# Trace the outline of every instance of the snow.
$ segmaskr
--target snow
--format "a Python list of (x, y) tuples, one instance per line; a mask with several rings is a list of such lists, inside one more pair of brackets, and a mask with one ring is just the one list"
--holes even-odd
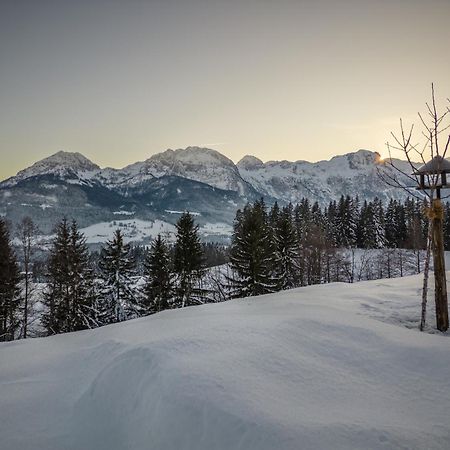
[(53, 174), (64, 178), (71, 177), (76, 177), (65, 181), (74, 184), (82, 184), (82, 180), (88, 180), (94, 178), (100, 170), (100, 167), (93, 163), (83, 155), (77, 152), (70, 152), (60, 151), (52, 155), (37, 162), (31, 166), (19, 172), (16, 176), (9, 179), (4, 182), (5, 185), (15, 186), (21, 180), (40, 175)]
[(194, 450), (403, 449), (446, 449), (450, 447), (450, 422), (447, 417), (450, 406), (450, 341), (448, 335), (420, 333), (417, 328), (407, 329), (409, 319), (420, 315), (420, 276), (400, 279), (314, 286), (270, 295), (164, 312), (153, 316), (93, 330), (46, 338), (0, 344), (0, 432), (3, 448), (10, 450), (140, 449), (167, 450), (190, 449)]
[(116, 215), (132, 216), (136, 214), (136, 212), (134, 211), (128, 211), (122, 210), (120, 211), (114, 211), (113, 214)]
[[(258, 192), (286, 202), (299, 202), (302, 197), (308, 197), (312, 200), (317, 200), (324, 205), (333, 199), (338, 199), (341, 194), (353, 194), (361, 190), (362, 185), (367, 192), (365, 197), (372, 198), (377, 195), (382, 198), (389, 192), (389, 197), (396, 197), (391, 188), (383, 183), (378, 176), (377, 167), (381, 167), (382, 162), (378, 153), (365, 150), (360, 150), (356, 152), (337, 156), (327, 161), (321, 161), (314, 163), (300, 160), (295, 162), (285, 161), (270, 161), (263, 163), (258, 159), (248, 155), (237, 163), (242, 178), (255, 188)], [(408, 163), (396, 160), (396, 165), (409, 174)], [(385, 165), (383, 170), (390, 170)]]
[[(165, 210), (166, 213), (171, 214), (180, 215), (187, 211), (171, 210)], [(200, 216), (201, 214), (197, 212), (188, 211), (191, 216)]]
[(139, 184), (155, 177), (159, 178), (168, 175), (178, 176), (208, 184), (221, 189), (236, 191), (243, 194), (245, 190), (238, 168), (229, 158), (212, 149), (196, 147), (186, 147), (188, 148), (174, 150), (170, 149), (154, 155), (142, 162), (134, 163), (122, 169), (114, 171), (110, 169), (102, 171), (101, 176), (107, 184), (116, 185), (130, 186)]
[(199, 229), (199, 230), (201, 234), (206, 235), (224, 235), (229, 236), (232, 234), (233, 230), (232, 226), (228, 224), (222, 223), (208, 223), (204, 225)]
[[(151, 221), (136, 219), (117, 219), (117, 220), (106, 222), (100, 222), (81, 229), (79, 230), (85, 235), (87, 244), (92, 244), (103, 243), (112, 238), (115, 230), (120, 229), (123, 234), (125, 242), (139, 242), (149, 239), (153, 239), (159, 234), (169, 241), (175, 241), (176, 228), (173, 224), (158, 219)], [(211, 236), (229, 236), (232, 232), (232, 227), (227, 223), (206, 223), (200, 227), (199, 231), (202, 236), (210, 237)], [(127, 211), (117, 211), (112, 214), (118, 215), (132, 216), (135, 212)], [(170, 214), (182, 214), (182, 211), (165, 211)], [(193, 212), (192, 216), (198, 216), (201, 214)], [(41, 239), (46, 238), (43, 235)]]
[(116, 229), (120, 229), (123, 234), (125, 242), (136, 242), (155, 237), (160, 234), (167, 239), (173, 240), (176, 230), (174, 225), (160, 220), (148, 221), (137, 219), (127, 219), (108, 222), (101, 222), (79, 230), (86, 236), (86, 241), (88, 244), (103, 243), (112, 238)]

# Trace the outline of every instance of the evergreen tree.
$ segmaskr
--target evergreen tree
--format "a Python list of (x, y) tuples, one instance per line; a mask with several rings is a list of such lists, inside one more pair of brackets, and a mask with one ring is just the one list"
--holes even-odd
[(132, 280), (134, 266), (134, 262), (131, 256), (130, 246), (124, 243), (123, 236), (119, 228), (114, 233), (112, 240), (108, 241), (101, 252), (99, 264), (103, 284), (101, 289), (102, 301), (100, 306), (101, 312), (100, 316), (103, 323), (110, 323), (123, 321), (138, 315), (139, 311), (139, 306), (135, 295), (133, 291)]
[(70, 232), (68, 223), (65, 217), (56, 227), (51, 249), (47, 261), (47, 288), (44, 294), (44, 303), (46, 310), (42, 316), (41, 321), (48, 335), (60, 333), (64, 331), (64, 324), (69, 310), (68, 279), (70, 270), (69, 267), (69, 250)]
[(358, 213), (356, 205), (353, 199), (348, 196), (341, 196), (337, 208), (335, 219), (335, 225), (337, 232), (337, 246), (346, 248), (355, 247), (357, 240), (357, 215)]
[(9, 232), (6, 223), (0, 219), (0, 341), (9, 341), (14, 339), (16, 330), (19, 324), (17, 313), (19, 305), (19, 288), (20, 276), (15, 254), (11, 246)]
[(326, 218), (325, 221), (325, 230), (327, 239), (331, 246), (337, 246), (339, 239), (337, 230), (336, 225), (338, 222), (337, 206), (336, 201), (330, 201), (329, 205), (327, 209), (324, 214)]
[(236, 217), (230, 252), (230, 263), (233, 270), (237, 276), (237, 279), (230, 280), (234, 291), (232, 295), (235, 297), (243, 297), (259, 295), (272, 292), (276, 289), (277, 284), (272, 275), (273, 257), (274, 259), (273, 250), (270, 240), (270, 231), (264, 203), (261, 199), (252, 205), (248, 204), (243, 211), (239, 211)]
[(375, 198), (373, 202), (373, 224), (375, 235), (375, 248), (384, 248), (386, 245), (384, 217), (384, 210), (383, 205), (381, 199)]
[(386, 244), (384, 224), (384, 213), (382, 203), (379, 199), (375, 198), (373, 202), (369, 202), (365, 201), (363, 206), (360, 211), (358, 226), (358, 245), (362, 248), (383, 248)]
[(395, 200), (391, 199), (386, 210), (385, 219), (385, 230), (386, 242), (387, 246), (392, 248), (398, 246), (398, 242), (397, 238), (398, 234), (397, 215), (397, 203)]
[(98, 326), (97, 313), (95, 306), (95, 294), (92, 269), (89, 264), (89, 253), (84, 235), (78, 231), (78, 226), (74, 220), (70, 226), (64, 218), (57, 226), (55, 236), (47, 263), (47, 290), (44, 295), (44, 303), (47, 308), (42, 317), (42, 322), (48, 334), (55, 334), (65, 332), (70, 332)]
[(147, 255), (144, 265), (144, 276), (146, 281), (143, 291), (144, 296), (141, 302), (141, 306), (143, 314), (152, 314), (170, 308), (174, 293), (173, 290), (173, 277), (169, 249), (165, 241), (159, 235), (153, 241)]
[(85, 237), (78, 229), (77, 223), (74, 220), (71, 225), (69, 239), (69, 306), (70, 306), (67, 324), (67, 331), (75, 331), (84, 329), (97, 327), (99, 325), (96, 301), (96, 294), (94, 286), (94, 282), (93, 271), (90, 265), (90, 256)]
[(294, 210), (294, 217), (297, 234), (299, 241), (306, 241), (308, 237), (308, 231), (310, 230), (311, 220), (311, 210), (309, 200), (305, 198), (302, 198), (301, 203), (297, 204)]
[(203, 302), (202, 295), (202, 290), (199, 286), (204, 275), (204, 264), (202, 247), (198, 233), (198, 225), (195, 225), (192, 215), (185, 211), (181, 216), (176, 225), (177, 234), (174, 249), (174, 271), (176, 278), (177, 306), (182, 307)]
[(278, 217), (276, 226), (275, 239), (275, 263), (274, 265), (275, 277), (278, 283), (278, 288), (282, 290), (295, 287), (297, 283), (298, 273), (298, 269), (299, 247), (292, 215), (293, 215), (292, 204), (287, 207), (284, 207)]

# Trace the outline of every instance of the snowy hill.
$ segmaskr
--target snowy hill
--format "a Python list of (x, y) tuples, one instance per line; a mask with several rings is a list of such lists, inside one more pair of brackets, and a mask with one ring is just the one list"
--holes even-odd
[[(45, 233), (49, 233), (55, 222), (64, 216), (73, 217), (84, 227), (117, 219), (117, 212), (124, 211), (123, 215), (131, 214), (137, 219), (148, 221), (157, 220), (174, 223), (175, 217), (166, 215), (166, 211), (178, 211), (189, 210), (197, 213), (200, 226), (213, 227), (217, 224), (232, 224), (236, 211), (247, 203), (263, 196), (268, 204), (278, 201), (283, 204), (289, 202), (298, 203), (304, 196), (323, 205), (344, 195), (359, 194), (360, 198), (370, 200), (377, 196), (383, 200), (405, 197), (405, 191), (387, 186), (378, 176), (377, 169), (384, 166), (378, 154), (365, 150), (334, 157), (330, 160), (313, 163), (302, 161), (270, 161), (265, 163), (253, 156), (246, 156), (237, 165), (217, 151), (205, 148), (189, 147), (185, 149), (170, 150), (157, 154), (143, 162), (139, 162), (121, 169), (101, 168), (78, 153), (59, 152), (21, 171), (15, 176), (0, 183), (0, 214), (14, 223), (27, 215), (31, 216)], [(398, 160), (398, 165), (408, 171), (407, 163)]]
[(270, 295), (164, 312), (150, 317), (93, 330), (46, 338), (0, 344), (0, 425), (1, 447), (10, 450), (116, 450), (169, 450), (190, 449), (194, 450), (403, 449), (448, 449), (450, 445), (450, 423), (448, 419), (450, 404), (450, 343), (448, 335), (419, 333), (416, 327), (420, 311), (419, 298), (420, 276), (401, 279), (315, 286)]

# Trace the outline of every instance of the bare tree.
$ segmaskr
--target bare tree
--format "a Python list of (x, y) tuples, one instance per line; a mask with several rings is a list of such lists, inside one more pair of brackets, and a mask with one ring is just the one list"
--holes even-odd
[[(441, 331), (446, 331), (449, 327), (442, 225), (443, 227), (443, 209), (441, 200), (450, 196), (441, 197), (441, 189), (447, 188), (446, 175), (450, 168), (450, 163), (445, 159), (450, 145), (450, 137), (448, 120), (450, 111), (448, 105), (442, 113), (438, 111), (435, 96), (434, 86), (432, 83), (431, 94), (431, 103), (426, 103), (427, 115), (418, 113), (418, 117), (422, 126), (422, 130), (417, 138), (414, 128), (414, 124), (406, 129), (401, 118), (399, 134), (391, 133), (394, 144), (387, 143), (389, 157), (386, 161), (386, 168), (391, 170), (379, 169), (379, 175), (388, 185), (406, 190), (410, 196), (423, 199), (425, 195), (429, 199), (430, 207), (426, 210), (429, 220), (430, 231), (427, 246), (433, 250), (433, 257), (435, 281), (436, 320), (437, 328)], [(392, 156), (392, 150), (400, 151), (405, 155), (412, 172), (407, 174)], [(422, 311), (421, 330), (425, 321), (428, 270), (425, 270), (422, 304)], [(431, 252), (427, 251), (427, 258)], [(426, 261), (426, 267), (430, 264)], [(415, 162), (418, 158), (419, 162)]]
[(31, 261), (34, 251), (34, 241), (38, 232), (38, 228), (29, 216), (23, 218), (19, 224), (17, 233), (20, 241), (23, 261), (23, 277), (24, 281), (23, 300), (23, 315), (22, 338), (26, 339), (28, 332), (28, 316), (30, 304), (31, 286), (30, 281), (32, 269)]

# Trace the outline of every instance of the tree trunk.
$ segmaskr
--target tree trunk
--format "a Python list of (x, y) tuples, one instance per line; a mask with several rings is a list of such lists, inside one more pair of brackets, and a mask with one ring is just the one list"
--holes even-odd
[(432, 232), (433, 254), (435, 285), (436, 322), (437, 330), (444, 332), (449, 328), (447, 291), (446, 282), (445, 264), (444, 253), (443, 230), (443, 207), (440, 199), (434, 199), (432, 206)]
[(427, 298), (428, 288), (429, 268), (431, 249), (432, 234), (431, 232), (432, 228), (431, 219), (429, 224), (427, 240), (426, 257), (424, 267), (424, 275), (422, 295), (422, 308), (421, 317), (420, 330), (423, 331), (425, 326), (426, 320), (426, 314)]
[(25, 295), (24, 302), (23, 331), (23, 338), (25, 339), (27, 338), (28, 312), (28, 308), (29, 286), (29, 266), (28, 261), (25, 261)]

